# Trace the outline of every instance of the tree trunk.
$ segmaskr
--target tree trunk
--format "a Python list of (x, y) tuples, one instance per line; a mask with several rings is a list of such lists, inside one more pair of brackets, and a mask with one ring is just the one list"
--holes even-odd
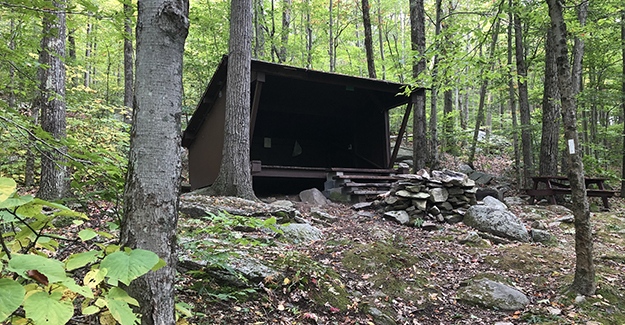
[[(621, 43), (623, 47), (622, 50), (622, 72), (625, 77), (625, 10), (621, 12)], [(620, 196), (625, 198), (625, 127), (624, 125), (622, 139), (623, 137), (623, 153), (622, 170), (621, 191)], [(622, 81), (622, 90), (621, 99), (622, 113), (625, 118), (625, 78)]]
[(85, 45), (85, 67), (83, 75), (84, 79), (84, 84), (85, 88), (89, 88), (90, 86), (91, 81), (90, 76), (90, 62), (89, 64), (91, 53), (91, 43), (90, 39), (92, 30), (92, 24), (88, 23), (87, 25), (86, 34), (85, 38), (86, 36), (87, 41)]
[(575, 275), (571, 290), (584, 295), (594, 295), (596, 290), (595, 275), (595, 269), (593, 261), (593, 250), (592, 227), (590, 221), (589, 205), (587, 201), (583, 165), (580, 153), (580, 147), (577, 130), (575, 95), (573, 91), (573, 85), (566, 38), (567, 32), (562, 13), (561, 3), (557, 0), (548, 0), (549, 13), (554, 30), (555, 46), (551, 51), (555, 51), (558, 73), (558, 83), (562, 106), (562, 116), (569, 153), (569, 170), (568, 175), (571, 191), (575, 221), (575, 241), (576, 263)]
[(264, 52), (265, 44), (265, 35), (264, 31), (265, 27), (264, 22), (264, 9), (262, 0), (254, 0), (254, 29), (255, 33), (254, 44), (254, 58), (258, 59), (262, 59), (265, 55), (265, 50)]
[(539, 162), (539, 175), (557, 175), (558, 169), (558, 149), (560, 130), (560, 120), (559, 93), (557, 87), (558, 83), (557, 74), (557, 68), (555, 58), (556, 52), (551, 50), (554, 48), (553, 29), (549, 27), (546, 40), (544, 89), (542, 103), (543, 108), (542, 127), (542, 132)]
[[(468, 165), (474, 168), (473, 164), (475, 157), (476, 148), (478, 141), (478, 139), (480, 128), (484, 122), (485, 114), (484, 109), (488, 84), (488, 79), (484, 77), (481, 84), (479, 101), (475, 127), (469, 156), (468, 161)], [(492, 42), (490, 46), (489, 53), (490, 70), (494, 69), (494, 63), (493, 58), (495, 54), (495, 47), (497, 42), (499, 31), (499, 27), (500, 21), (497, 17), (492, 33)], [(481, 73), (482, 77), (485, 73), (485, 70), (483, 67)], [(481, 55), (481, 46), (480, 49), (480, 57)]]
[(182, 78), (184, 45), (189, 26), (189, 2), (185, 0), (141, 0), (138, 4), (136, 43), (136, 71), (134, 104), (130, 143), (129, 164), (124, 193), (124, 215), (121, 233), (121, 244), (126, 247), (151, 250), (168, 264), (155, 272), (151, 272), (133, 281), (126, 291), (140, 303), (141, 325), (162, 324), (175, 324), (174, 282), (177, 259), (176, 252), (176, 234), (179, 200), (181, 161), (181, 144)]
[[(9, 75), (8, 96), (8, 103), (7, 103), (10, 108), (15, 108), (16, 104), (15, 87), (15, 68), (12, 61), (9, 65)], [(10, 33), (9, 48), (11, 51), (15, 51), (15, 39), (17, 32), (15, 25), (15, 19), (11, 17), (10, 26)]]
[(224, 143), (220, 171), (215, 181), (211, 187), (205, 189), (205, 193), (213, 193), (218, 195), (233, 196), (249, 199), (257, 200), (253, 191), (250, 161), (250, 99), (251, 63), (251, 12), (248, 8), (248, 0), (233, 0), (231, 10), (230, 35), (228, 65), (228, 72), (226, 96), (226, 106), (224, 136)]
[(379, 45), (380, 55), (380, 59), (382, 63), (382, 79), (384, 80), (386, 79), (385, 72), (386, 72), (385, 67), (384, 61), (385, 59), (383, 43), (382, 23), (381, 6), (381, 0), (378, 0), (377, 16), (378, 24), (378, 35)]
[(330, 60), (330, 72), (334, 72), (335, 68), (334, 53), (335, 45), (334, 47), (333, 25), (333, 1), (335, 0), (329, 0), (329, 44), (328, 53)]
[(507, 54), (508, 76), (508, 85), (509, 109), (511, 112), (511, 118), (514, 155), (514, 163), (517, 180), (517, 184), (522, 185), (521, 179), (520, 160), (520, 152), (518, 142), (518, 128), (516, 112), (516, 100), (514, 84), (514, 80), (512, 72), (512, 49), (513, 27), (512, 0), (509, 0), (508, 26), (507, 37)]
[(312, 28), (310, 18), (311, 13), (310, 4), (309, 0), (307, 0), (306, 19), (306, 46), (307, 58), (306, 63), (307, 61), (306, 67), (310, 69), (312, 69), (312, 51), (313, 39)]
[[(44, 14), (43, 23), (43, 36), (41, 42), (41, 51), (39, 57), (40, 66), (37, 73), (39, 84), (39, 98), (38, 102), (40, 107), (42, 129), (56, 139), (60, 139), (66, 136), (65, 76), (65, 55), (66, 37), (65, 14), (62, 8), (52, 17)], [(60, 200), (65, 195), (67, 182), (65, 180), (67, 168), (63, 164), (66, 160), (67, 147), (57, 147), (50, 150), (44, 150), (41, 159), (41, 175), (40, 186), (37, 196), (45, 200)], [(54, 7), (64, 8), (64, 2), (54, 2)]]
[[(133, 68), (133, 56), (132, 25), (133, 7), (128, 3), (124, 2), (123, 8), (125, 16), (124, 25), (124, 98), (124, 106), (128, 108), (131, 111), (133, 107), (134, 87)], [(129, 115), (130, 112), (124, 112), (124, 119), (126, 122), (130, 122)]]
[(530, 111), (529, 106), (527, 78), (527, 72), (525, 64), (525, 57), (521, 22), (519, 17), (516, 13), (514, 18), (515, 32), (515, 46), (518, 81), (521, 130), (522, 153), (523, 159), (523, 184), (526, 188), (530, 186), (530, 178), (533, 172), (533, 165), (531, 139)]
[[(420, 74), (424, 72), (426, 67), (425, 58), (425, 16), (423, 0), (409, 0), (410, 8), (411, 36), (412, 50), (418, 53), (418, 57), (413, 61), (413, 77), (417, 84), (422, 83), (421, 79), (424, 78)], [(413, 171), (416, 172), (426, 167), (427, 151), (426, 124), (426, 116), (425, 112), (426, 108), (425, 100), (425, 96), (418, 96), (414, 105), (413, 128), (413, 156), (414, 166)]]
[(373, 48), (373, 43), (371, 27), (370, 10), (369, 0), (361, 0), (363, 17), (363, 24), (364, 28), (365, 40), (364, 39), (368, 72), (369, 78), (377, 78), (376, 75), (374, 55)]
[[(433, 81), (431, 93), (430, 121), (429, 125), (430, 129), (429, 158), (430, 167), (433, 169), (437, 169), (439, 164), (438, 137), (437, 105), (438, 93), (438, 85), (440, 82), (438, 79), (438, 66), (440, 58), (436, 53), (433, 58), (432, 79)], [(442, 0), (436, 0), (435, 4), (436, 8), (435, 35), (435, 50), (437, 53), (440, 49), (440, 41), (438, 38), (441, 32)]]
[(286, 61), (287, 53), (287, 48), (289, 36), (289, 32), (291, 17), (291, 4), (292, 4), (291, 0), (283, 0), (282, 17), (281, 41), (281, 45), (279, 53), (278, 58), (279, 63), (282, 63)]

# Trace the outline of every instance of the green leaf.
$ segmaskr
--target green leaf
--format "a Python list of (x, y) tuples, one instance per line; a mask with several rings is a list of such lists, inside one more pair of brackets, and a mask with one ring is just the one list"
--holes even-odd
[(99, 312), (100, 310), (101, 309), (96, 306), (92, 306), (94, 305), (90, 306), (89, 306), (83, 309), (82, 312), (83, 315), (91, 315)]
[(159, 257), (154, 253), (150, 251), (140, 249), (136, 249), (129, 252), (119, 251), (111, 254), (104, 258), (100, 267), (107, 270), (108, 283), (114, 286), (117, 286), (119, 281), (129, 286), (131, 281), (148, 272), (152, 267), (158, 263)]
[(167, 265), (167, 264), (164, 260), (159, 258), (159, 259), (158, 263), (154, 265), (151, 269), (152, 271), (156, 271), (161, 268)]
[(78, 235), (82, 241), (87, 241), (96, 237), (97, 235), (97, 234), (94, 230), (90, 229), (84, 229), (79, 232)]
[(130, 325), (139, 324), (139, 320), (130, 307), (129, 304), (133, 305), (138, 306), (138, 302), (127, 294), (125, 291), (117, 287), (113, 287), (106, 296), (105, 299), (108, 308), (113, 318), (123, 325)]
[(16, 183), (13, 179), (9, 178), (5, 178), (4, 177), (0, 178), (0, 202), (4, 201), (12, 195), (16, 188)]
[(4, 210), (0, 210), (0, 224), (11, 222), (16, 219), (15, 218), (14, 215)]
[(91, 288), (94, 288), (100, 284), (104, 279), (106, 275), (107, 271), (106, 269), (93, 269), (86, 274), (82, 283)]
[(74, 254), (70, 255), (66, 261), (66, 267), (67, 271), (70, 271), (79, 268), (96, 261), (97, 257), (101, 252), (97, 250)]
[(70, 320), (73, 315), (74, 309), (71, 301), (61, 301), (62, 296), (62, 292), (54, 292), (50, 295), (45, 292), (36, 292), (28, 297), (24, 302), (23, 307), (27, 318), (31, 318), (36, 325), (58, 325), (65, 324)]
[(29, 255), (13, 254), (11, 259), (9, 260), (8, 269), (19, 274), (20, 275), (25, 278), (29, 278), (26, 272), (30, 270), (36, 270), (38, 271), (47, 277), (49, 283), (64, 282), (67, 278), (65, 274), (64, 265), (59, 261), (36, 255)]
[(80, 286), (76, 284), (74, 279), (69, 278), (61, 284), (65, 285), (65, 286), (70, 290), (83, 296), (87, 298), (93, 299), (94, 297), (93, 292), (89, 287), (85, 286)]
[(24, 288), (17, 282), (11, 279), (6, 278), (2, 278), (0, 281), (0, 323), (4, 322), (21, 304), (24, 298), (25, 292)]
[(25, 205), (33, 201), (33, 197), (29, 195), (20, 196), (16, 195), (12, 196), (14, 197), (7, 198), (6, 200), (0, 202), (0, 208), (11, 208)]

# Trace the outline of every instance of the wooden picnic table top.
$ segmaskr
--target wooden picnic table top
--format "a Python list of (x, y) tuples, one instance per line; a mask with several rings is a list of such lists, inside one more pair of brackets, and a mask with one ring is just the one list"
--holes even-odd
[[(538, 181), (551, 179), (556, 180), (568, 180), (568, 176), (554, 176), (542, 175), (540, 176), (532, 176), (531, 178), (534, 180), (538, 180)], [(587, 181), (603, 181), (608, 180), (608, 178), (602, 177), (585, 177), (586, 182)]]

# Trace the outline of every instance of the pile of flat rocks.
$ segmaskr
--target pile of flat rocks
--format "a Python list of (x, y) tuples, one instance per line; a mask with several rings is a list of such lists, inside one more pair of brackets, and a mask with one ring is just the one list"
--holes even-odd
[(426, 221), (433, 221), (453, 223), (461, 222), (466, 210), (472, 205), (477, 204), (476, 195), (477, 189), (475, 181), (469, 178), (466, 174), (444, 169), (440, 171), (432, 171), (431, 175), (425, 170), (421, 170), (416, 174), (398, 175), (404, 179), (394, 183), (390, 191), (380, 204), (384, 209), (385, 217), (395, 219), (398, 223), (409, 224), (419, 219)]

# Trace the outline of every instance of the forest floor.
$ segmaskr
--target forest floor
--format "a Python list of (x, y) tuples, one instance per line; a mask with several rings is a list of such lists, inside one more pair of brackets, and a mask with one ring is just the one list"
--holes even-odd
[[(458, 243), (457, 238), (471, 230), (462, 224), (441, 224), (440, 230), (430, 231), (403, 226), (377, 216), (360, 216), (347, 205), (333, 203), (324, 209), (340, 220), (331, 224), (314, 224), (325, 233), (322, 240), (300, 245), (267, 239), (266, 244), (248, 248), (247, 255), (282, 267), (285, 275), (281, 278), (266, 277), (260, 284), (247, 287), (232, 287), (205, 276), (201, 273), (179, 275), (178, 299), (188, 304), (189, 314), (181, 323), (206, 324), (494, 324), (625, 324), (625, 200), (611, 197), (611, 211), (591, 214), (594, 236), (594, 257), (597, 273), (597, 294), (583, 299), (567, 291), (575, 273), (574, 228), (572, 224), (554, 222), (567, 210), (545, 205), (515, 206), (512, 210), (528, 225), (535, 220), (543, 221), (555, 239), (548, 244), (514, 242), (484, 247), (473, 247)], [(509, 312), (466, 305), (457, 299), (456, 292), (470, 280), (484, 277), (518, 288), (529, 298), (530, 304), (522, 310)], [(506, 162), (484, 158), (477, 165), (487, 166), (490, 173), (504, 173), (511, 166)], [(181, 218), (179, 227), (185, 231), (202, 228), (196, 220)], [(311, 207), (300, 204), (296, 206), (306, 218)], [(260, 232), (254, 235), (258, 239), (267, 238), (268, 234)]]

